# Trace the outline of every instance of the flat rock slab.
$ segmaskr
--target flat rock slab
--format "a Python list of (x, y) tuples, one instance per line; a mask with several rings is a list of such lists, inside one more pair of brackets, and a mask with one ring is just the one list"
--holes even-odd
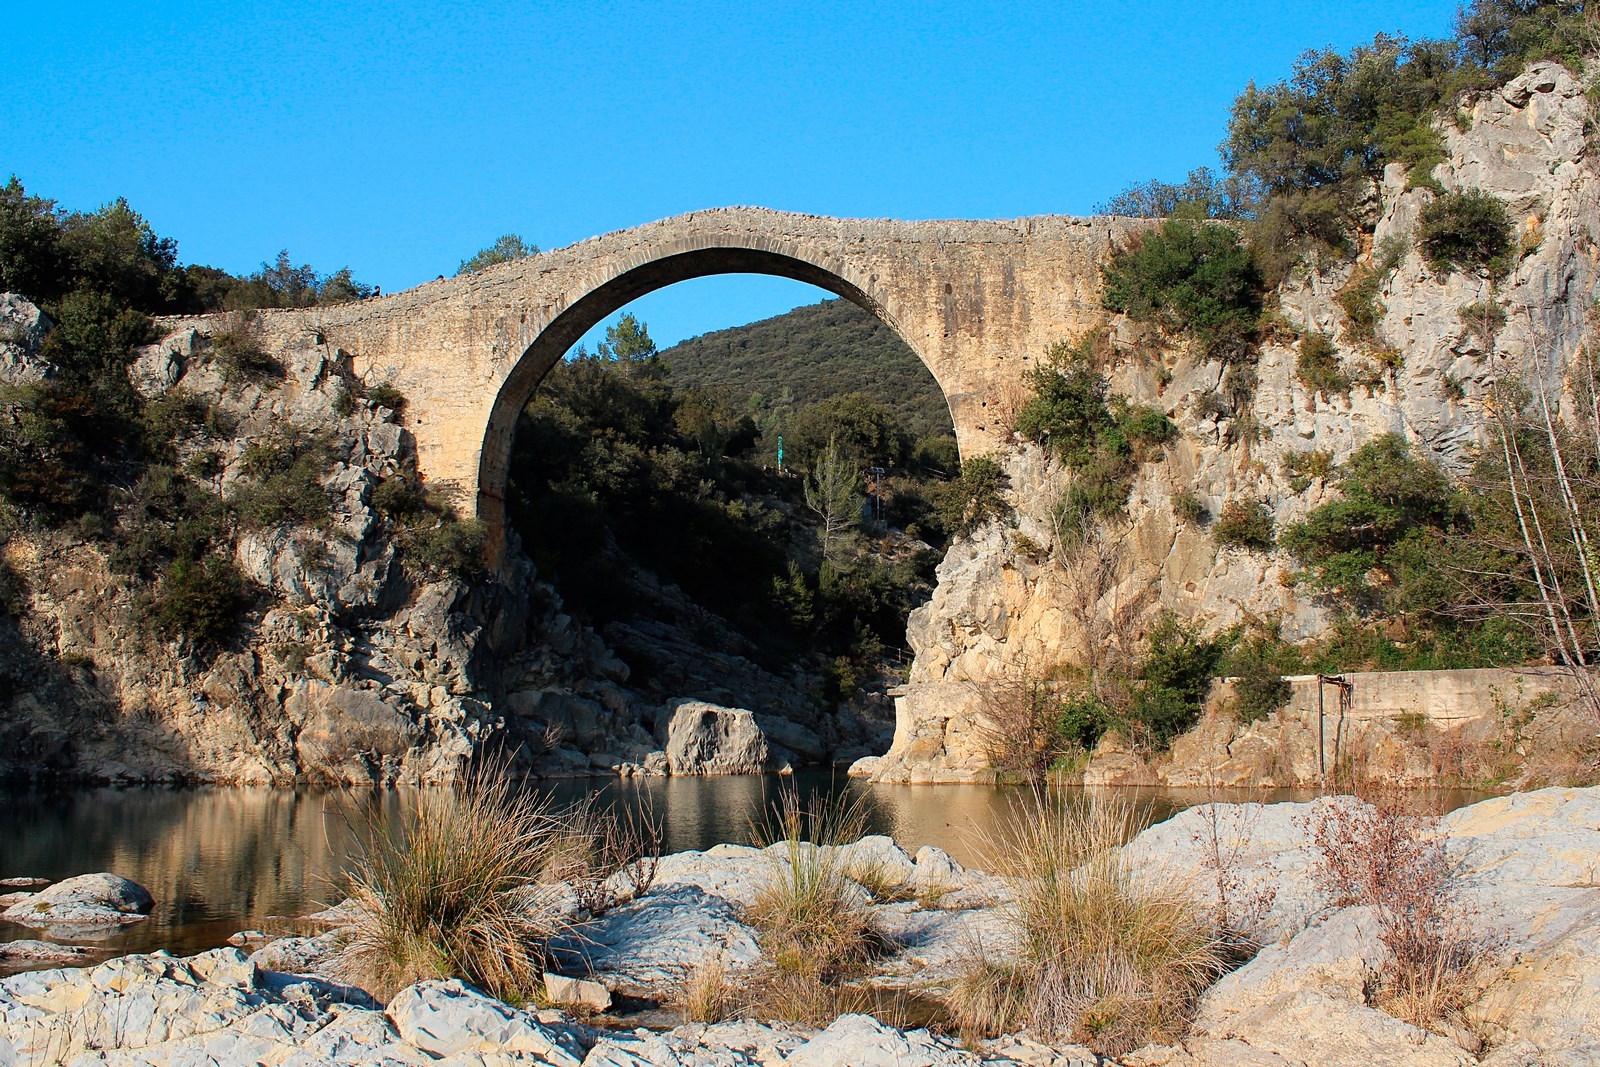
[(142, 920), (153, 907), (153, 899), (145, 888), (126, 878), (110, 873), (98, 873), (79, 876), (56, 883), (7, 908), (0, 917), (20, 925), (42, 929), (57, 927), (89, 928), (120, 925)]
[(0, 962), (13, 963), (33, 962), (38, 963), (70, 963), (86, 961), (97, 955), (94, 949), (76, 945), (68, 945), (29, 939), (0, 943)]
[(679, 992), (690, 969), (718, 960), (733, 971), (754, 966), (762, 958), (754, 930), (741, 921), (729, 902), (695, 886), (678, 884), (666, 887), (615, 909), (556, 946), (557, 957), (579, 964), (594, 978), (615, 993), (664, 1001)]

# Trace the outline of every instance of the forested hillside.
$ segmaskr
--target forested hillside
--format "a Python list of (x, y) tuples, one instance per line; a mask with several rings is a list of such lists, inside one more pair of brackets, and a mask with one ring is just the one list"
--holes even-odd
[(786, 314), (744, 326), (713, 332), (685, 341), (660, 353), (676, 388), (722, 388), (745, 405), (762, 429), (781, 423), (799, 409), (831, 396), (859, 391), (890, 409), (913, 439), (951, 434), (948, 406), (931, 374), (892, 329), (868, 312), (841, 298), (797, 308)]

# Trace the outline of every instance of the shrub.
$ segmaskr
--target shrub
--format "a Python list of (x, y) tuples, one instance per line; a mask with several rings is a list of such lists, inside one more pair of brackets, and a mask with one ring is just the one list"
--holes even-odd
[(403, 411), (407, 403), (407, 398), (395, 386), (388, 382), (382, 382), (368, 390), (368, 398), (380, 407), (388, 408), (399, 414)]
[(1331, 338), (1319, 332), (1309, 332), (1301, 341), (1297, 364), (1297, 377), (1310, 390), (1325, 399), (1334, 394), (1348, 395), (1352, 383), (1339, 361), (1338, 350)]
[(988, 682), (978, 690), (982, 709), (980, 733), (989, 767), (1029, 782), (1041, 779), (1064, 759), (1090, 750), (1118, 719), (1107, 705), (1090, 691), (1066, 687), (1060, 682), (1039, 675), (1028, 674), (1018, 677)]
[(1507, 321), (1507, 313), (1504, 307), (1490, 300), (1465, 305), (1458, 309), (1458, 315), (1469, 335), (1477, 339), (1485, 350), (1491, 350), (1500, 331)]
[(1332, 454), (1324, 449), (1308, 452), (1298, 452), (1286, 453), (1283, 458), (1283, 469), (1290, 477), (1291, 488), (1296, 492), (1304, 492), (1314, 479), (1326, 479), (1334, 469)]
[(1378, 271), (1368, 268), (1358, 268), (1337, 295), (1337, 301), (1347, 317), (1347, 337), (1357, 343), (1373, 343), (1377, 341), (1379, 324), (1386, 309), (1379, 298), (1384, 275)]
[(1273, 547), (1275, 524), (1271, 512), (1263, 501), (1252, 498), (1227, 502), (1212, 528), (1212, 535), (1217, 544), (1227, 547), (1239, 547), (1254, 551), (1268, 551)]
[(484, 553), (488, 540), (488, 528), (480, 519), (463, 520), (422, 483), (403, 475), (395, 475), (380, 482), (370, 493), (371, 506), (395, 525), (397, 542), (408, 562), (420, 569), (424, 576), (435, 579), (450, 576), (465, 578), (482, 572), (485, 563)]
[(1319, 506), (1304, 519), (1285, 528), (1279, 543), (1307, 567), (1306, 580), (1317, 590), (1361, 611), (1372, 609), (1383, 599), (1396, 609), (1420, 592), (1417, 583), (1435, 580), (1441, 547), (1430, 540), (1427, 531), (1444, 532), (1464, 522), (1461, 508), (1445, 475), (1433, 463), (1415, 458), (1402, 437), (1387, 434), (1363, 446), (1352, 455), (1336, 484), (1341, 498)]
[(1466, 933), (1456, 868), (1448, 855), (1437, 818), (1405, 814), (1398, 791), (1369, 804), (1344, 796), (1323, 802), (1307, 817), (1306, 828), (1318, 855), (1313, 874), (1319, 886), (1340, 905), (1365, 905), (1374, 909), (1388, 960), (1369, 998), (1391, 1014), (1422, 1027), (1440, 1029), (1445, 1022), (1461, 1025), (1460, 1012), (1474, 996), (1477, 978), (1489, 964), (1497, 944)]
[(555, 894), (539, 883), (565, 830), (559, 818), (533, 793), (515, 791), (497, 765), (476, 768), (451, 789), (423, 789), (397, 822), (386, 819), (382, 804), (365, 807), (362, 850), (345, 882), (353, 918), (349, 941), (338, 962), (341, 975), (383, 997), (422, 979), (463, 978), (501, 999), (516, 1002), (531, 998), (542, 986), (548, 941), (568, 928)]
[(1012, 510), (1004, 495), (1010, 479), (996, 458), (979, 455), (962, 463), (960, 477), (937, 488), (935, 503), (940, 524), (951, 536), (964, 536), (989, 522), (1009, 516)]
[(1116, 422), (1128, 439), (1142, 444), (1157, 445), (1167, 442), (1176, 434), (1176, 425), (1165, 413), (1146, 405), (1115, 403), (1113, 409)]
[(1104, 1056), (1119, 1056), (1146, 1044), (1176, 1040), (1187, 1030), (1200, 995), (1225, 969), (1229, 949), (1198, 905), (1169, 881), (1136, 869), (1117, 850), (1135, 829), (1133, 810), (1124, 800), (1096, 801), (1090, 806), (1065, 804), (1041, 797), (1019, 807), (990, 862), (1013, 883), (1015, 894), (1005, 916), (1018, 946), (1014, 961), (1002, 962), (975, 956), (950, 993), (954, 1021), (967, 1035), (994, 1036), (1023, 1028), (1042, 1041), (1082, 1043)]
[(481, 519), (460, 520), (451, 515), (441, 517), (434, 523), (410, 529), (402, 544), (409, 557), (431, 577), (469, 577), (482, 571), (485, 565), (484, 553), (488, 542), (488, 528)]
[(1279, 671), (1273, 657), (1279, 646), (1276, 635), (1239, 641), (1224, 660), (1223, 669), (1234, 677), (1231, 710), (1241, 724), (1247, 725), (1264, 719), (1288, 703), (1292, 694), (1292, 687)]
[(1440, 275), (1456, 270), (1483, 268), (1496, 275), (1504, 274), (1509, 267), (1508, 254), (1512, 248), (1512, 228), (1505, 206), (1498, 198), (1480, 190), (1448, 194), (1432, 201), (1422, 210), (1419, 244), (1430, 269)]
[(151, 621), (157, 633), (168, 638), (184, 637), (199, 647), (221, 644), (236, 631), (249, 599), (244, 578), (232, 561), (215, 555), (201, 560), (185, 558), (175, 561), (163, 575), (152, 606)]
[(1197, 723), (1211, 688), (1212, 681), (1226, 648), (1224, 642), (1204, 637), (1196, 624), (1184, 623), (1172, 612), (1164, 612), (1145, 636), (1145, 654), (1138, 666), (1125, 722), (1137, 743), (1151, 750), (1164, 749), (1171, 741)]
[(1133, 247), (1118, 251), (1103, 268), (1103, 305), (1138, 321), (1155, 322), (1169, 329), (1187, 331), (1199, 340), (1209, 356), (1231, 360), (1248, 351), (1254, 340), (1262, 303), (1263, 282), (1255, 262), (1232, 228), (1223, 225), (1174, 219), (1145, 235)]
[(234, 492), (232, 502), (245, 525), (259, 528), (292, 522), (323, 527), (331, 521), (332, 501), (322, 482), (332, 457), (331, 445), (325, 435), (304, 430), (291, 430), (248, 445), (241, 457), (241, 467), (246, 479)]
[(1174, 516), (1181, 521), (1193, 524), (1200, 524), (1207, 518), (1209, 513), (1203, 501), (1195, 494), (1187, 490), (1179, 490), (1172, 493), (1171, 504)]
[(259, 384), (283, 378), (284, 370), (281, 364), (262, 349), (250, 325), (245, 320), (231, 320), (228, 328), (212, 336), (215, 365), (224, 383), (231, 386), (238, 386), (247, 383)]

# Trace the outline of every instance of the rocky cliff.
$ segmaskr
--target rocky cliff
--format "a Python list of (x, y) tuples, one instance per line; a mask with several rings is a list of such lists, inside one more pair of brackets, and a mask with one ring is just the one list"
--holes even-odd
[[(1417, 248), (1419, 214), (1435, 193), (1409, 185), (1402, 169), (1392, 164), (1371, 197), (1372, 240), (1356, 262), (1297, 271), (1276, 295), (1292, 332), (1317, 331), (1337, 340), (1344, 371), (1357, 383), (1348, 396), (1317, 394), (1296, 376), (1297, 350), (1288, 338), (1263, 343), (1250, 419), (1211, 414), (1199, 401), (1224, 385), (1224, 364), (1171, 344), (1119, 316), (1107, 319), (1119, 357), (1110, 375), (1113, 392), (1166, 411), (1182, 431), (1161, 460), (1144, 466), (1129, 497), (1126, 521), (1074, 554), (1057, 552), (1051, 514), (1069, 477), (1038, 448), (1020, 443), (1004, 456), (1016, 519), (984, 527), (949, 551), (933, 599), (910, 618), (909, 638), (917, 657), (898, 705), (895, 741), (887, 756), (858, 768), (880, 781), (963, 781), (982, 776), (987, 765), (982, 726), (986, 692), (1009, 679), (1084, 663), (1097, 649), (1165, 607), (1217, 629), (1242, 621), (1281, 618), (1285, 637), (1299, 639), (1323, 632), (1330, 615), (1286, 581), (1293, 564), (1282, 553), (1218, 547), (1199, 522), (1182, 519), (1174, 494), (1190, 493), (1214, 516), (1227, 501), (1252, 496), (1264, 501), (1280, 526), (1302, 518), (1331, 495), (1326, 476), (1311, 476), (1299, 488), (1284, 459), (1319, 451), (1334, 465), (1377, 436), (1396, 433), (1449, 470), (1462, 471), (1486, 428), (1484, 405), (1496, 379), (1510, 371), (1564, 393), (1566, 364), (1588, 337), (1600, 270), (1600, 184), (1587, 138), (1592, 109), (1579, 80), (1558, 64), (1539, 63), (1441, 128), (1449, 157), (1432, 172), (1446, 190), (1482, 189), (1504, 201), (1518, 226), (1518, 260), (1498, 283), (1480, 274), (1431, 272)], [(1381, 272), (1383, 313), (1376, 332), (1392, 353), (1381, 362), (1371, 345), (1353, 343), (1337, 296), (1357, 270)], [(1492, 341), (1460, 314), (1472, 304), (1499, 304), (1506, 318)]]
[[(249, 592), (233, 637), (217, 646), (164, 636), (150, 626), (151, 588), (118, 559), (119, 544), (90, 527), (0, 524), (0, 777), (72, 777), (114, 781), (185, 780), (281, 784), (295, 781), (416, 783), (450, 778), (473, 750), (503, 751), (523, 771), (567, 776), (663, 766), (672, 706), (685, 697), (738, 705), (758, 713), (774, 769), (877, 743), (888, 721), (850, 708), (838, 715), (818, 713), (802, 678), (778, 678), (748, 657), (752, 651), (727, 625), (642, 569), (628, 576), (641, 607), (637, 619), (609, 624), (604, 637), (565, 613), (559, 596), (512, 547), (504, 572), (450, 577), (407, 558), (403, 531), (379, 503), (380, 486), (416, 482), (415, 445), (392, 408), (366, 397), (345, 353), (315, 337), (265, 353), (272, 372), (241, 379), (218, 337), (186, 327), (141, 350), (128, 373), (145, 399), (188, 398), (207, 410), (205, 433), (181, 439), (174, 462), (184, 471), (203, 471), (208, 492), (229, 501), (251, 482), (249, 447), (302, 430), (327, 443), (327, 459), (318, 476), (327, 516), (238, 524), (230, 552)], [(56, 372), (40, 350), (51, 324), (29, 303), (9, 295), (1, 301), (0, 386), (43, 380)], [(398, 406), (404, 399), (375, 389), (374, 395)]]

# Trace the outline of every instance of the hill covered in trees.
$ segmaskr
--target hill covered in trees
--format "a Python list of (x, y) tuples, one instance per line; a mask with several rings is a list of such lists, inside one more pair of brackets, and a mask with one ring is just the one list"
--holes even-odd
[(859, 391), (891, 410), (907, 433), (917, 439), (951, 434), (951, 420), (945, 400), (930, 372), (897, 334), (875, 316), (844, 299), (831, 299), (748, 325), (704, 334), (662, 351), (660, 357), (670, 368), (672, 381), (677, 388), (721, 388), (739, 400), (763, 429), (790, 416), (795, 411), (830, 397)]

